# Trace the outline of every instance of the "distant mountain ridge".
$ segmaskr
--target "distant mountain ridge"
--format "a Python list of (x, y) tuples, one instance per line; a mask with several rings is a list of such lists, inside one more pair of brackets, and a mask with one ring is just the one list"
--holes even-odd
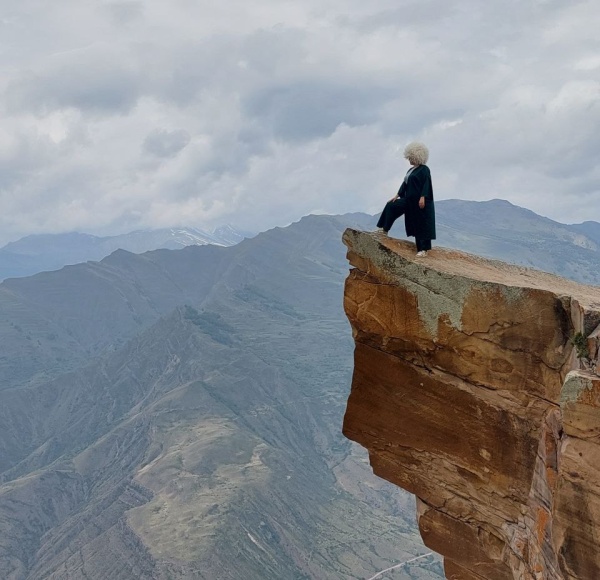
[(157, 249), (179, 249), (192, 245), (205, 245), (230, 246), (254, 235), (226, 225), (209, 232), (197, 228), (187, 227), (139, 230), (124, 234), (102, 237), (76, 232), (61, 234), (39, 234), (27, 236), (0, 248), (0, 280), (12, 277), (23, 277), (43, 271), (57, 270), (64, 266), (89, 261), (99, 261), (120, 248), (137, 254)]
[[(504, 200), (495, 199), (490, 201), (478, 202), (458, 200), (444, 200), (436, 202), (437, 238), (435, 245), (458, 249), (474, 254), (548, 271), (587, 284), (600, 285), (600, 222), (588, 221), (581, 224), (563, 224), (538, 215), (532, 211), (512, 204)], [(392, 230), (391, 234), (404, 238), (402, 225), (398, 225)]]
[[(585, 283), (600, 284), (600, 277), (590, 270), (595, 254), (600, 248), (600, 222), (588, 221), (578, 224), (563, 224), (538, 215), (532, 211), (499, 199), (480, 202), (451, 199), (436, 202), (438, 238), (435, 244), (454, 248), (480, 255), (557, 273)], [(191, 245), (204, 245), (231, 246), (255, 235), (227, 226), (223, 226), (211, 232), (189, 227), (142, 230), (114, 236), (102, 237), (79, 233), (31, 235), (0, 248), (0, 281), (7, 278), (28, 276), (44, 271), (57, 270), (65, 266), (90, 261), (98, 261), (120, 249), (138, 254), (157, 249), (179, 249)], [(402, 220), (398, 220), (390, 235), (402, 238), (404, 234)], [(576, 254), (571, 254), (570, 248), (581, 250)]]

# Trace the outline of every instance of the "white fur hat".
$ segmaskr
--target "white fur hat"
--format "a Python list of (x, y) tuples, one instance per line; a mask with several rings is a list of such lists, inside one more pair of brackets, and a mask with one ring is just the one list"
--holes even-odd
[(418, 142), (411, 142), (405, 147), (404, 152), (404, 157), (410, 161), (416, 164), (423, 164), (427, 163), (429, 156), (429, 151), (427, 147), (422, 143)]

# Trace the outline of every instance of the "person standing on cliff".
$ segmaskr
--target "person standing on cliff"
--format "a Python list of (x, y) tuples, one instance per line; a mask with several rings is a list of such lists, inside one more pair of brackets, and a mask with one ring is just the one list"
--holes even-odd
[(423, 143), (412, 142), (404, 149), (404, 157), (412, 164), (404, 179), (396, 196), (387, 202), (378, 221), (376, 233), (383, 235), (387, 235), (395, 220), (404, 215), (406, 235), (415, 237), (417, 252), (417, 256), (421, 257), (426, 256), (431, 247), (431, 241), (436, 239), (435, 212), (432, 183), (430, 171), (426, 164), (429, 156), (429, 151)]

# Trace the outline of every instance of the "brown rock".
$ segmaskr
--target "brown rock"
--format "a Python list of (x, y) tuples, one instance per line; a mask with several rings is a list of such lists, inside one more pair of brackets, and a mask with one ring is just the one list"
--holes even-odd
[(344, 236), (352, 269), (346, 283), (344, 303), (356, 343), (353, 383), (344, 422), (344, 435), (368, 448), (373, 472), (417, 495), (420, 531), (427, 546), (445, 556), (446, 577), (458, 579), (507, 579), (600, 578), (600, 556), (595, 548), (600, 526), (600, 378), (587, 371), (580, 371), (571, 341), (577, 332), (585, 334), (591, 354), (600, 334), (600, 291), (547, 274), (436, 247), (423, 261), (414, 258), (413, 244), (347, 229)]

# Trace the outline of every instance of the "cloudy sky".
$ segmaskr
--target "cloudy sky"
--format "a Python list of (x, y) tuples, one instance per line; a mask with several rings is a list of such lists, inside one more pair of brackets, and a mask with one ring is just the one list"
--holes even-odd
[(253, 231), (286, 224), (312, 212), (378, 211), (394, 193), (407, 167), (401, 152), (408, 141), (421, 140), (428, 144), (436, 198), (488, 199), (500, 197), (562, 222), (600, 221), (600, 6), (596, 0), (419, 0), (128, 0), (2, 0), (0, 4), (0, 243), (29, 233), (75, 231), (111, 233), (180, 224), (207, 227), (228, 223)]

